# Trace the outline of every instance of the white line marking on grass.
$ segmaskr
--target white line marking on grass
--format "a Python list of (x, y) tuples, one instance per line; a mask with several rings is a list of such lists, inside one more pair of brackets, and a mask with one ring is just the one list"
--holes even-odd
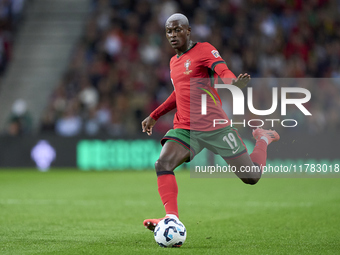
[[(315, 203), (309, 202), (268, 202), (258, 201), (230, 202), (226, 201), (224, 204), (225, 206), (234, 207), (266, 207), (270, 208), (279, 207), (285, 208), (283, 207), (310, 207), (314, 205), (315, 205)], [(222, 203), (218, 202), (213, 202), (209, 203), (208, 201), (207, 205), (214, 207), (220, 207)], [(190, 201), (192, 202), (188, 202), (188, 205), (202, 205), (203, 202), (194, 202)]]
[(50, 199), (0, 199), (0, 204), (15, 205), (61, 205), (70, 204), (88, 206), (94, 205), (98, 205), (100, 202), (92, 200), (70, 200)]
[[(73, 200), (51, 199), (15, 199), (12, 198), (8, 199), (0, 199), (0, 204), (7, 205), (73, 205), (88, 206), (105, 205), (111, 201), (104, 200)], [(124, 200), (126, 201), (122, 201), (118, 204), (121, 206), (146, 206), (149, 204), (148, 203), (144, 201), (134, 200)], [(111, 202), (113, 203), (114, 201), (113, 199)]]
[(295, 207), (310, 207), (314, 204), (311, 202), (265, 202), (253, 201), (250, 201), (243, 203), (243, 205), (257, 207)]

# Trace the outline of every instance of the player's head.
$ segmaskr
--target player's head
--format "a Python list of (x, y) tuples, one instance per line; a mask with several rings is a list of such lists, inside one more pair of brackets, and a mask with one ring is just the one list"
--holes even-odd
[(175, 49), (181, 50), (183, 51), (187, 50), (187, 48), (189, 44), (191, 29), (189, 25), (189, 21), (185, 15), (179, 13), (175, 13), (168, 18), (165, 24), (166, 36), (171, 46)]

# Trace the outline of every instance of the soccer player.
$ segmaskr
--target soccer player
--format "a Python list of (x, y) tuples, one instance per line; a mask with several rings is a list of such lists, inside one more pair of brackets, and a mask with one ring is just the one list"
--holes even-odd
[[(229, 122), (213, 125), (213, 119), (229, 119), (223, 110), (217, 93), (212, 84), (210, 78), (219, 76), (225, 84), (231, 84), (241, 88), (245, 87), (251, 77), (247, 74), (240, 74), (237, 78), (228, 68), (225, 62), (220, 56), (217, 50), (210, 43), (193, 43), (190, 39), (191, 30), (188, 20), (184, 15), (176, 13), (168, 18), (165, 25), (166, 36), (170, 44), (177, 54), (171, 58), (170, 63), (171, 80), (175, 89), (167, 100), (142, 121), (142, 128), (148, 135), (152, 135), (152, 129), (158, 118), (177, 107), (174, 119), (174, 129), (169, 130), (161, 141), (163, 146), (159, 158), (155, 164), (155, 168), (157, 176), (158, 190), (166, 212), (166, 217), (172, 217), (178, 220), (178, 212), (177, 201), (178, 189), (174, 169), (183, 163), (190, 160), (204, 148), (206, 148), (219, 155), (231, 166), (237, 169), (236, 175), (246, 184), (256, 184), (261, 177), (262, 172), (261, 167), (266, 165), (267, 147), (271, 142), (280, 140), (277, 131), (258, 129), (252, 132), (256, 142), (253, 152), (249, 155), (245, 146), (236, 129), (230, 127)], [(202, 90), (207, 92), (207, 115), (201, 115), (201, 98)], [(145, 227), (153, 231), (155, 227), (161, 219), (146, 219), (143, 223)], [(257, 171), (244, 173), (240, 170), (241, 166), (257, 168)], [(199, 117), (194, 114), (199, 112)]]

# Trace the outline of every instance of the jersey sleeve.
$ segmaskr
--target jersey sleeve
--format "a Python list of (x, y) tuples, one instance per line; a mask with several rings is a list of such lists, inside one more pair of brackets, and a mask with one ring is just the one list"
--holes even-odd
[(233, 79), (237, 78), (236, 77), (227, 66), (226, 64), (220, 64), (215, 66), (214, 72), (220, 77), (224, 84), (231, 84)]
[(232, 80), (233, 79), (237, 77), (231, 72), (226, 63), (221, 57), (219, 53), (216, 49), (215, 47), (208, 43), (204, 43), (204, 48), (202, 52), (202, 59), (203, 65), (209, 68), (210, 69), (220, 77), (225, 84), (230, 84)]
[(209, 43), (202, 43), (201, 60), (203, 65), (207, 67), (213, 71), (218, 64), (223, 63), (226, 65), (225, 61), (222, 59), (219, 53), (214, 46), (213, 46)]
[(150, 117), (154, 119), (154, 120), (158, 120), (162, 115), (164, 115), (170, 111), (176, 108), (176, 95), (174, 90), (171, 95), (156, 109), (150, 114)]

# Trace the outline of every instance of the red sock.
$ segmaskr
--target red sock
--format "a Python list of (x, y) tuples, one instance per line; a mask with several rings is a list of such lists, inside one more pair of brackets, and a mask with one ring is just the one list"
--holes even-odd
[(171, 172), (166, 174), (158, 175), (157, 181), (158, 185), (158, 191), (160, 195), (162, 201), (165, 208), (166, 214), (173, 214), (177, 216), (178, 218), (178, 209), (177, 202), (178, 188), (175, 176), (174, 176), (173, 172)]
[(268, 146), (265, 140), (261, 139), (259, 139), (256, 143), (253, 151), (250, 155), (252, 162), (255, 163), (261, 167), (262, 170), (264, 165), (266, 165), (267, 151), (267, 146)]

